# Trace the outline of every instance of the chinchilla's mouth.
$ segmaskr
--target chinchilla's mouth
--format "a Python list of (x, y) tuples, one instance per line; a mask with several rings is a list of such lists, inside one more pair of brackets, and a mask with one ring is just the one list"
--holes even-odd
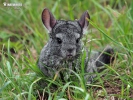
[(79, 58), (80, 54), (75, 55), (69, 54), (70, 55), (66, 55), (65, 60), (72, 61), (75, 59)]
[(74, 60), (74, 56), (72, 55), (67, 55), (66, 58), (66, 60), (70, 61)]

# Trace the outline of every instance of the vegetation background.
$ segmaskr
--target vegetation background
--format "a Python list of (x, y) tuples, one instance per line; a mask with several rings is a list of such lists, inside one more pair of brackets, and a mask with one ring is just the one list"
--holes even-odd
[[(1, 0), (0, 3), (0, 100), (37, 100), (35, 99), (46, 100), (82, 100), (129, 100), (133, 99), (133, 1), (131, 0), (52, 0), (16, 0)], [(37, 82), (44, 77), (37, 67), (36, 64), (40, 52), (43, 47), (47, 42), (49, 38), (47, 33), (41, 21), (41, 15), (42, 11), (45, 7), (49, 8), (56, 18), (56, 19), (60, 19), (71, 20), (78, 19), (84, 11), (88, 10), (91, 18), (90, 22), (89, 29), (84, 36), (83, 40), (88, 49), (98, 50), (102, 49), (106, 47), (106, 45), (111, 45), (115, 50), (115, 59), (114, 63), (110, 65), (106, 65), (106, 69), (101, 72), (102, 73), (97, 73), (97, 76), (95, 80), (92, 84), (85, 84), (82, 75), (84, 72), (79, 73), (73, 72), (76, 78), (76, 79), (69, 81), (64, 83), (57, 78), (56, 80), (57, 72), (54, 79), (46, 78), (44, 79), (49, 83), (40, 93), (40, 89), (38, 86)], [(22, 7), (8, 7), (3, 5), (4, 2), (9, 3), (22, 3)], [(51, 83), (55, 84), (57, 89), (55, 90), (51, 90)], [(83, 68), (83, 65), (80, 66)]]

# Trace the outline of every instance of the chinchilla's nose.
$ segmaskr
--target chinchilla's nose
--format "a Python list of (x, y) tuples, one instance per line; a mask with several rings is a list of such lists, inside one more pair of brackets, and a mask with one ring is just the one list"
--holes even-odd
[(71, 53), (73, 52), (74, 48), (71, 48), (67, 49), (68, 52)]
[(67, 44), (63, 46), (63, 49), (69, 54), (73, 53), (76, 49), (76, 46), (71, 44)]

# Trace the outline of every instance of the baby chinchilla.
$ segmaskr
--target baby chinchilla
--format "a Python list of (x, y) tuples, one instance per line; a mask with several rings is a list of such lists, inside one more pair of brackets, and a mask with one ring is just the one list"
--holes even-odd
[[(69, 69), (74, 69), (73, 67), (81, 68), (80, 67), (81, 63), (80, 61), (82, 60), (78, 60), (82, 54), (82, 48), (81, 39), (83, 35), (84, 30), (88, 27), (89, 23), (90, 15), (89, 17), (88, 11), (86, 11), (84, 12), (79, 20), (71, 21), (60, 20), (56, 20), (50, 11), (46, 8), (45, 8), (42, 13), (42, 22), (49, 32), (49, 36), (50, 38), (48, 42), (43, 48), (41, 51), (38, 63), (38, 65), (40, 69), (46, 76), (53, 77), (54, 74), (55, 76), (56, 71), (57, 71), (61, 68), (62, 68), (67, 64)], [(85, 67), (86, 74), (87, 73), (91, 73), (95, 71), (97, 71), (97, 67), (103, 66), (103, 64), (109, 64), (111, 60), (111, 56), (113, 53), (114, 52), (112, 48), (108, 47), (103, 51), (107, 53), (99, 53), (99, 52), (95, 54), (90, 58), (87, 55), (85, 63), (87, 63)], [(87, 78), (88, 82), (90, 83), (93, 78), (93, 75), (91, 78), (86, 76), (84, 77)], [(73, 63), (76, 63), (74, 67)], [(109, 54), (111, 55), (108, 55)]]

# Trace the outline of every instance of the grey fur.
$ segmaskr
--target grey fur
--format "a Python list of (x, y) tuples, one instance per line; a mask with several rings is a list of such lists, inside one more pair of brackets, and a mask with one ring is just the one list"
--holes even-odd
[[(80, 60), (82, 53), (82, 45), (81, 40), (83, 33), (84, 28), (86, 28), (87, 27), (89, 23), (88, 22), (84, 17), (84, 16), (89, 18), (89, 15), (86, 11), (82, 16), (80, 22), (78, 21), (70, 21), (58, 20), (58, 21), (54, 19), (53, 15), (52, 15), (51, 14), (48, 9), (44, 9), (43, 13), (42, 14), (42, 19), (45, 26), (49, 31), (50, 38), (48, 42), (41, 51), (38, 63), (38, 66), (41, 70), (46, 76), (53, 77), (54, 74), (55, 76), (56, 71), (57, 71), (61, 68), (65, 67), (66, 63), (68, 65), (69, 69), (73, 69), (73, 67), (79, 68), (80, 70)], [(102, 66), (104, 65), (102, 64), (104, 63), (107, 64), (107, 62), (111, 63), (109, 62), (111, 61), (107, 61), (106, 62), (106, 58), (108, 58), (107, 60), (109, 60), (112, 58), (109, 56), (110, 55), (97, 53), (91, 56), (93, 57), (89, 58), (87, 54), (87, 56), (85, 62), (85, 71), (88, 73), (92, 73), (96, 71), (97, 71), (97, 67)], [(85, 78), (87, 78), (88, 82), (89, 84), (95, 76), (95, 75), (90, 77), (86, 75)], [(104, 51), (110, 54), (112, 54), (113, 51), (113, 50), (114, 49), (108, 48)], [(80, 23), (82, 23), (82, 19), (83, 20), (85, 24), (81, 25)], [(54, 21), (51, 26), (51, 20), (54, 20)], [(73, 63), (75, 63), (75, 66), (73, 66)], [(51, 17), (49, 16), (53, 16), (52, 17), (52, 19), (50, 19)], [(96, 58), (99, 57), (98, 59)], [(112, 52), (110, 52), (111, 50)], [(99, 56), (100, 54), (100, 58)]]

